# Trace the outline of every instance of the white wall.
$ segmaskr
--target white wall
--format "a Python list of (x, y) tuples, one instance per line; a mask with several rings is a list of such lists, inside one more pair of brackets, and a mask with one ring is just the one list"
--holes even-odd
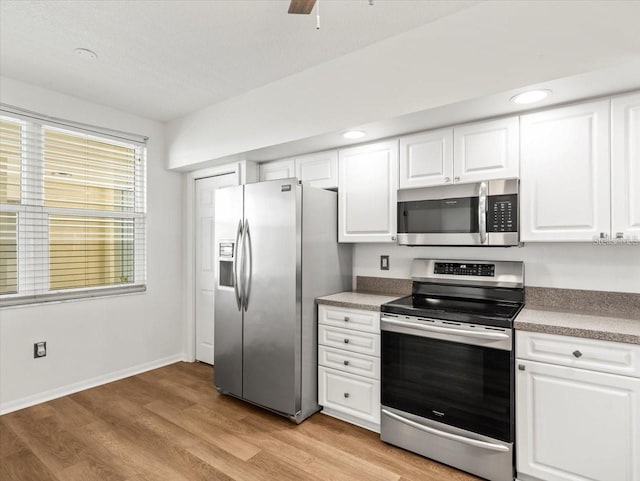
[(630, 62), (640, 57), (640, 37), (637, 33), (640, 2), (504, 2), (488, 1), (446, 17), (206, 108), (168, 124), (167, 131), (168, 164), (170, 168), (183, 168), (209, 160), (328, 133), (503, 91)]
[[(399, 278), (410, 278), (411, 262), (413, 258), (457, 259), (472, 260), (517, 260), (525, 262), (525, 284), (531, 286), (640, 293), (640, 247), (627, 245), (604, 246), (583, 243), (534, 244), (530, 243), (521, 248), (494, 248), (414, 247), (400, 246), (393, 244), (357, 244), (354, 251), (354, 276), (369, 276)], [(379, 255), (390, 255), (390, 270), (386, 271), (379, 270)]]
[[(147, 221), (147, 266), (148, 291), (141, 294), (4, 309), (0, 311), (0, 412), (12, 410), (91, 385), (178, 360), (182, 358), (184, 329), (182, 315), (181, 176), (164, 169), (164, 125), (95, 104), (5, 78), (0, 78), (0, 100), (5, 103), (53, 116), (148, 136)], [(47, 341), (47, 357), (39, 359), (33, 359), (33, 343), (37, 341)]]

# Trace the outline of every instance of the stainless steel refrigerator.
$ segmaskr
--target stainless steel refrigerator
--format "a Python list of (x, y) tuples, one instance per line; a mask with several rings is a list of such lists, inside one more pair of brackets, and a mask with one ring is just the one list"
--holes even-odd
[(352, 276), (351, 246), (337, 243), (337, 193), (300, 185), (295, 178), (223, 188), (215, 193), (215, 231), (217, 274), (214, 307), (214, 384), (219, 392), (237, 397), (286, 416), (298, 423), (318, 410), (317, 395), (317, 315), (314, 299), (320, 296), (351, 289)]

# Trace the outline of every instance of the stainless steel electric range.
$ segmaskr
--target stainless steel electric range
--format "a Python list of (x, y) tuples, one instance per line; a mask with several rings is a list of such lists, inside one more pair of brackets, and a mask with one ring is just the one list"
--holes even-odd
[(415, 259), (412, 266), (413, 294), (382, 306), (381, 329), (382, 352), (381, 395), (381, 440), (494, 481), (512, 481), (514, 477), (514, 339), (512, 330), (513, 320), (524, 305), (524, 268), (522, 262), (441, 260)]

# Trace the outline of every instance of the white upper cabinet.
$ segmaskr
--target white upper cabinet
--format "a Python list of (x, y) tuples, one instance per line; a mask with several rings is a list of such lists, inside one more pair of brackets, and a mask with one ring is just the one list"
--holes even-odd
[(459, 183), (477, 182), (489, 180), (513, 178), (519, 177), (519, 126), (518, 117), (510, 117), (501, 119), (470, 124), (454, 128), (454, 182)]
[(400, 137), (400, 152), (399, 189), (435, 186), (438, 185), (449, 184), (453, 182), (453, 129), (449, 128)]
[(591, 241), (595, 238), (608, 236), (610, 232), (610, 171), (609, 128), (610, 100), (602, 100), (521, 116), (522, 156), (521, 175), (521, 240), (525, 242), (538, 241), (564, 242)]
[(398, 140), (394, 140), (339, 150), (339, 216), (339, 242), (396, 242), (396, 234), (398, 171)]
[(296, 177), (301, 181), (314, 187), (328, 189), (333, 189), (338, 187), (338, 154), (337, 150), (316, 153), (296, 158), (295, 163)]
[(266, 181), (282, 179), (296, 177), (294, 159), (284, 159), (260, 164), (260, 181)]
[(612, 99), (612, 137), (611, 141), (612, 157), (611, 169), (612, 181), (612, 191), (611, 195), (612, 203), (612, 235), (616, 238), (623, 238), (640, 237), (640, 92), (616, 98)]

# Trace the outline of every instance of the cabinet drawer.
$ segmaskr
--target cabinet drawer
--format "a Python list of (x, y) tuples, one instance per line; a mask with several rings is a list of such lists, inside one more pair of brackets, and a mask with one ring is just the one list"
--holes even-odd
[(318, 336), (320, 345), (337, 348), (368, 355), (376, 356), (380, 356), (380, 335), (335, 327), (332, 326), (318, 325)]
[(318, 353), (318, 361), (319, 365), (354, 374), (360, 375), (375, 379), (380, 379), (380, 358), (376, 357), (358, 354), (340, 349), (336, 349), (324, 346), (319, 346)]
[(363, 331), (379, 334), (380, 328), (380, 313), (375, 311), (369, 311), (323, 305), (318, 305), (318, 322), (322, 324)]
[(379, 381), (350, 374), (323, 367), (319, 367), (318, 377), (319, 381), (319, 405), (357, 417), (375, 424), (380, 423), (380, 385)]
[(635, 377), (640, 378), (640, 345), (622, 343), (541, 333), (517, 331), (516, 336), (516, 354), (517, 358), (585, 369), (589, 370)]

